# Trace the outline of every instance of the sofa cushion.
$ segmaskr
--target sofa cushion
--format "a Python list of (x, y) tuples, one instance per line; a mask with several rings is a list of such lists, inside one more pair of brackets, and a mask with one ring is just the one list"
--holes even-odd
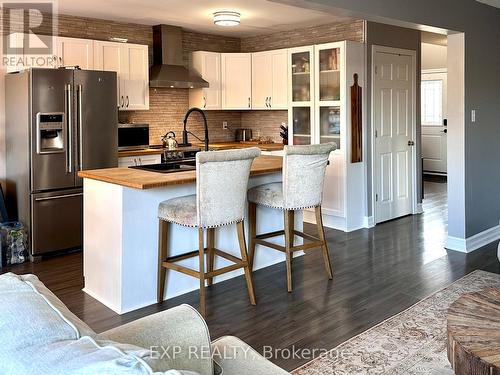
[(0, 324), (1, 346), (22, 350), (27, 347), (44, 345), (61, 340), (77, 339), (82, 335), (94, 336), (94, 331), (69, 311), (61, 301), (40, 282), (36, 276), (32, 275), (19, 276), (12, 273), (0, 275)]
[(95, 333), (65, 307), (63, 303), (52, 293), (33, 275), (20, 276), (10, 273), (0, 276), (0, 374), (9, 375), (97, 374), (165, 374), (174, 375), (194, 373), (171, 370), (158, 368), (163, 362), (158, 361), (150, 351), (136, 346), (95, 339)]

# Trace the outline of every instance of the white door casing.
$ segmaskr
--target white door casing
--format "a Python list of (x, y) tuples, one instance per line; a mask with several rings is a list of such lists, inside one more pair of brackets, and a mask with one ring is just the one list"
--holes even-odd
[[(424, 112), (424, 107), (426, 103), (425, 93), (427, 92), (431, 95), (436, 96), (440, 96), (440, 102), (437, 108), (429, 108), (425, 111), (431, 115), (426, 118), (422, 113), (422, 146), (423, 168), (424, 172), (447, 174), (447, 129), (444, 125), (444, 121), (447, 117), (447, 74), (446, 70), (436, 71), (422, 71), (422, 112)], [(435, 105), (431, 102), (437, 98), (428, 97), (429, 106)], [(424, 89), (425, 81), (429, 86), (429, 90)], [(436, 88), (431, 86), (436, 84)]]
[(385, 47), (373, 46), (373, 69), (372, 122), (374, 139), (373, 144), (373, 175), (374, 207), (375, 221), (379, 223), (416, 212), (416, 163), (415, 140), (415, 83), (416, 79), (415, 62), (416, 51), (402, 50)]

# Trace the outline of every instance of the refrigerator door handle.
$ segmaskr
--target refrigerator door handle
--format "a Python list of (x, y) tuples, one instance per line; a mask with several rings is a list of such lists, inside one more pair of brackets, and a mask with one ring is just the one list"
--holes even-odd
[(82, 85), (78, 83), (77, 88), (77, 95), (78, 117), (78, 132), (79, 132), (78, 136), (79, 142), (78, 141), (79, 146), (78, 155), (79, 161), (78, 159), (79, 170), (83, 170), (83, 125), (82, 102)]
[(55, 196), (45, 197), (35, 198), (35, 200), (36, 202), (52, 200), (59, 199), (74, 197), (81, 196), (84, 194), (82, 193), (75, 193), (73, 194), (59, 195)]
[(72, 158), (73, 152), (73, 133), (72, 129), (73, 125), (72, 112), (72, 89), (71, 84), (67, 84), (65, 89), (66, 91), (66, 116), (67, 138), (67, 173), (72, 173), (73, 157)]

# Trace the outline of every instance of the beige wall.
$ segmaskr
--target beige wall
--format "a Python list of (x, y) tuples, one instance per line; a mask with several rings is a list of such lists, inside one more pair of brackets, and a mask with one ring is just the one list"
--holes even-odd
[(447, 47), (445, 46), (426, 43), (422, 43), (421, 47), (422, 59), (422, 70), (435, 69), (447, 69)]

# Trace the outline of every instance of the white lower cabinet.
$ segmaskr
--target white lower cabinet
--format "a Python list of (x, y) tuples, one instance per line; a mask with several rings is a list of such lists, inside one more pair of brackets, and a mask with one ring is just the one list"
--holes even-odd
[(136, 156), (120, 157), (119, 156), (118, 163), (118, 167), (122, 167), (141, 166), (161, 163), (161, 155), (159, 154), (157, 155)]

